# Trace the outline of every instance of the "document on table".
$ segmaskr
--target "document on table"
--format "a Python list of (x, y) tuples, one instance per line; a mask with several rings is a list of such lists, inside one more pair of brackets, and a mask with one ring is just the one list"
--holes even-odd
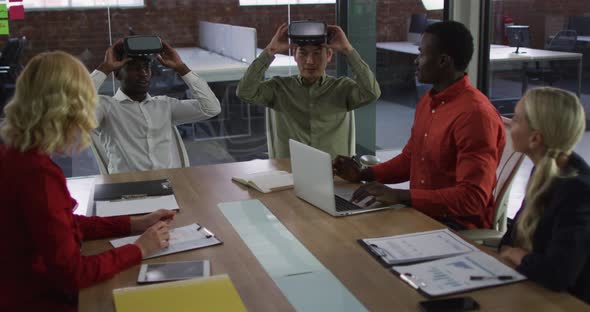
[(94, 190), (95, 181), (95, 177), (77, 177), (75, 178), (70, 178), (66, 179), (67, 186), (71, 197), (72, 197), (76, 200), (78, 205), (74, 211), (75, 215), (91, 216), (93, 211), (92, 210), (92, 201)]
[[(481, 251), (475, 251), (457, 256), (412, 265), (398, 266), (393, 266), (392, 269), (395, 273), (399, 274), (401, 279), (414, 288), (423, 292), (429, 296), (439, 296), (510, 283), (521, 281), (527, 278), (493, 257)], [(471, 276), (481, 278), (478, 280), (471, 280)]]
[[(147, 259), (170, 254), (188, 250), (201, 248), (214, 245), (222, 244), (222, 242), (212, 233), (198, 224), (195, 223), (190, 225), (173, 229), (170, 232), (169, 247), (165, 248), (158, 252), (148, 257), (143, 257)], [(109, 241), (116, 248), (127, 244), (131, 244), (135, 242), (139, 236), (131, 236)]]
[(359, 241), (362, 245), (379, 259), (384, 265), (389, 266), (399, 264), (431, 260), (471, 252), (478, 249), (447, 229), (438, 230), (385, 237), (363, 239)]
[(96, 215), (103, 217), (113, 216), (130, 215), (151, 213), (160, 209), (178, 210), (179, 206), (174, 195), (167, 195), (163, 196), (150, 196), (136, 199), (132, 199), (104, 201), (95, 201), (96, 205)]

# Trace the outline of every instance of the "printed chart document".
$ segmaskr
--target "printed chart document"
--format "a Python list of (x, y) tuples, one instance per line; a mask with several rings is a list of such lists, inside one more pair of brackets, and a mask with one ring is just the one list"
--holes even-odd
[[(399, 277), (414, 288), (429, 296), (440, 296), (482, 288), (494, 286), (521, 281), (527, 278), (493, 257), (481, 251), (475, 251), (469, 253), (456, 256), (412, 265), (398, 266), (391, 267), (393, 271), (401, 276)], [(479, 279), (472, 281), (472, 277)]]
[[(215, 245), (222, 244), (222, 241), (218, 239), (215, 235), (205, 228), (196, 223), (187, 226), (175, 228), (170, 231), (170, 243), (169, 247), (165, 248), (158, 252), (143, 259), (147, 259), (184, 251), (188, 250), (201, 248)], [(116, 248), (127, 244), (131, 244), (135, 242), (140, 235), (132, 236), (109, 241)]]
[(380, 262), (386, 266), (430, 260), (453, 256), (465, 253), (476, 251), (478, 249), (447, 229), (438, 230), (408, 234), (385, 237), (363, 239), (358, 242), (379, 259)]
[(232, 180), (251, 187), (263, 193), (267, 193), (277, 191), (294, 188), (294, 184), (292, 174), (285, 171), (271, 171), (254, 173), (241, 176), (236, 176), (232, 177)]
[(160, 209), (179, 210), (179, 206), (174, 195), (167, 195), (165, 196), (150, 196), (141, 198), (133, 199), (109, 200), (99, 201), (95, 201), (96, 209), (96, 215), (102, 217), (126, 215), (145, 214), (153, 212)]

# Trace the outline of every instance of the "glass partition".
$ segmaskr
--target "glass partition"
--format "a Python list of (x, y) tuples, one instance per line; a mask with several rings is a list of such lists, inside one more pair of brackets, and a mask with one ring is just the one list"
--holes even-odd
[[(119, 38), (131, 35), (151, 34), (157, 35), (177, 49), (184, 62), (206, 80), (221, 103), (222, 109), (219, 115), (208, 120), (177, 126), (192, 166), (199, 165), (268, 158), (266, 115), (267, 111), (264, 107), (243, 102), (235, 94), (237, 83), (252, 60), (270, 41), (279, 25), (284, 22), (307, 19), (320, 20), (336, 25), (337, 1), (259, 1), (254, 5), (245, 1), (223, 0), (179, 1), (97, 0), (24, 1), (24, 20), (8, 20), (10, 34), (4, 37), (4, 49), (14, 37), (22, 42), (21, 58), (16, 62), (21, 66), (39, 52), (60, 49), (75, 55), (92, 71), (102, 62), (106, 48)], [(417, 1), (402, 3), (380, 0), (376, 4), (375, 19), (370, 21), (359, 20), (350, 25), (349, 33), (371, 23), (375, 24), (376, 67), (375, 72), (383, 94), (376, 104), (375, 118), (364, 119), (357, 117), (357, 126), (369, 123), (375, 125), (375, 149), (383, 153), (382, 161), (398, 153), (409, 138), (416, 103), (428, 86), (417, 83), (414, 77), (415, 67), (413, 63), (417, 53), (417, 43), (425, 26), (444, 17), (438, 1)], [(156, 62), (152, 67), (150, 96), (164, 95), (180, 99), (190, 96), (187, 86), (177, 73)], [(99, 174), (99, 170), (93, 152), (89, 149), (72, 157), (55, 157), (68, 176)], [(271, 67), (265, 76), (297, 74), (297, 67), (289, 52), (279, 58), (278, 65)], [(237, 46), (225, 29), (232, 26), (255, 30), (254, 43)], [(120, 84), (111, 75), (98, 90), (101, 95), (113, 96)], [(4, 81), (2, 87), (1, 106), (10, 98), (11, 83)], [(334, 57), (326, 73), (337, 76), (337, 64)], [(204, 31), (203, 22), (218, 26), (215, 31)], [(252, 49), (255, 56), (249, 57), (235, 53)], [(355, 9), (362, 15), (363, 6), (358, 4)], [(363, 144), (361, 136), (356, 143)], [(237, 36), (242, 39), (248, 36)]]
[(381, 87), (382, 95), (376, 106), (376, 146), (377, 154), (382, 161), (387, 160), (400, 153), (409, 138), (414, 119), (414, 112), (419, 99), (430, 86), (422, 84), (416, 81), (415, 76), (416, 67), (414, 61), (418, 54), (418, 46), (425, 26), (443, 19), (443, 1), (413, 1), (403, 4), (386, 1), (377, 1), (377, 60), (376, 75)]

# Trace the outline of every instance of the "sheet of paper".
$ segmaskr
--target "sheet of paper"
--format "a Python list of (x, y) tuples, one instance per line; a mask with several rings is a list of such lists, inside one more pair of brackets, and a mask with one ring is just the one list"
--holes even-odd
[(178, 210), (179, 206), (174, 195), (169, 195), (165, 196), (154, 196), (138, 199), (111, 201), (96, 201), (96, 215), (102, 217), (113, 216), (130, 215), (150, 213), (159, 209)]
[(429, 260), (461, 254), (477, 250), (476, 248), (447, 229), (438, 230), (386, 237), (363, 239), (366, 244), (387, 263), (392, 264), (397, 264)]
[(71, 196), (76, 200), (78, 204), (77, 209), (74, 210), (74, 214), (86, 216), (90, 216), (92, 212), (92, 202), (91, 200), (95, 183), (95, 177), (85, 177), (83, 178), (69, 178), (66, 180), (67, 186)]
[(9, 24), (8, 20), (0, 20), (0, 35), (9, 35)]
[[(207, 238), (207, 231), (202, 228), (199, 230), (199, 224), (192, 224), (187, 226), (175, 228), (170, 231), (170, 246), (161, 250), (161, 251), (143, 259), (146, 259), (174, 253), (182, 251), (204, 247), (221, 243), (216, 237)], [(131, 236), (109, 241), (115, 248), (120, 247), (127, 244), (131, 244), (135, 242), (140, 235), (135, 236)]]
[[(487, 287), (524, 280), (526, 277), (489, 255), (479, 250), (469, 253), (456, 256), (413, 265), (399, 266), (395, 266), (391, 269), (400, 274), (404, 274), (413, 283), (426, 293), (432, 296), (436, 296), (460, 292), (468, 290)], [(487, 277), (502, 276), (513, 276), (511, 280), (488, 279), (473, 281), (469, 280), (471, 276), (483, 276)]]
[(2, 19), (8, 18), (8, 9), (6, 3), (0, 3), (0, 18), (4, 18)]
[(10, 20), (20, 20), (24, 19), (25, 16), (24, 7), (23, 5), (14, 5), (9, 8), (9, 16)]

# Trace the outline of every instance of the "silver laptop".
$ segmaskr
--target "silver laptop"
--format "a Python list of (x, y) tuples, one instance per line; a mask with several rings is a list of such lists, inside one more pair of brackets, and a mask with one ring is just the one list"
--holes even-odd
[(385, 206), (381, 203), (377, 202), (369, 206), (364, 205), (371, 198), (367, 198), (357, 204), (350, 202), (352, 195), (358, 186), (348, 183), (339, 183), (335, 184), (332, 169), (332, 161), (329, 154), (291, 139), (289, 141), (292, 171), (294, 182), (295, 193), (300, 198), (333, 216), (343, 216), (386, 209), (395, 206)]

